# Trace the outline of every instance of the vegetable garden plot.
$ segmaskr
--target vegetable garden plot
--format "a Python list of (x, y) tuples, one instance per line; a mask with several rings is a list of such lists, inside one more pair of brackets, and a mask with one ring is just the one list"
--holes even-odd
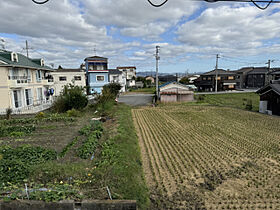
[(232, 108), (201, 106), (168, 105), (157, 108), (146, 108), (133, 110), (133, 116), (140, 143), (147, 183), (150, 187), (152, 204), (154, 208), (204, 208), (211, 209), (240, 208), (244, 209), (248, 208), (261, 209), (265, 208), (280, 209), (280, 119), (278, 118)]

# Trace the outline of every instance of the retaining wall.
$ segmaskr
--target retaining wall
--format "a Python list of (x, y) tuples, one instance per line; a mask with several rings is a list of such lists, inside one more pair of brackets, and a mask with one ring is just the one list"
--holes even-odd
[(39, 201), (22, 201), (0, 202), (0, 210), (55, 210), (135, 210), (137, 209), (135, 200), (112, 200), (104, 201), (96, 200), (92, 200), (90, 201), (84, 201), (80, 203), (79, 203), (72, 201), (63, 201), (55, 203), (50, 203)]

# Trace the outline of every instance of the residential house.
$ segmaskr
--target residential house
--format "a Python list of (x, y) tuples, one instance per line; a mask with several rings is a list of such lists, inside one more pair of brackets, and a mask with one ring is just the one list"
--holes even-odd
[(9, 51), (1, 50), (0, 54), (0, 112), (3, 114), (7, 108), (11, 108), (13, 111), (13, 113), (35, 113), (41, 111), (50, 107), (52, 103), (53, 84), (53, 80), (51, 75), (52, 69), (46, 66), (43, 59), (31, 59), (21, 54)]
[(274, 69), (270, 69), (270, 71), (268, 73), (269, 81), (272, 80), (280, 80), (280, 68), (272, 68)]
[(116, 69), (109, 69), (109, 79), (110, 83), (119, 83), (121, 85), (121, 89), (120, 92), (125, 92), (126, 90), (126, 76), (122, 74), (122, 72)]
[(247, 73), (246, 84), (246, 88), (260, 88), (265, 86), (266, 80), (266, 76), (268, 72), (268, 68), (266, 67), (252, 67), (252, 70)]
[(70, 84), (72, 84), (78, 86), (85, 87), (86, 85), (86, 73), (84, 70), (80, 69), (57, 69), (57, 70), (52, 72), (51, 75), (53, 76), (54, 84), (54, 94), (55, 96), (59, 96), (63, 90), (64, 86)]
[(273, 80), (269, 84), (262, 88), (257, 91), (257, 92), (260, 96), (260, 99), (259, 112), (264, 113), (275, 115), (280, 115), (280, 80)]
[(136, 67), (134, 66), (124, 66), (120, 67), (117, 67), (117, 70), (121, 71), (124, 76), (126, 79), (126, 85), (129, 89), (129, 87), (133, 87), (135, 86), (136, 72)]
[(200, 76), (195, 82), (195, 84), (197, 87), (199, 91), (215, 91), (216, 81), (216, 73), (217, 75), (217, 91), (233, 90), (236, 88), (237, 82), (237, 76), (235, 72), (233, 71), (218, 69), (217, 72), (214, 70), (205, 73), (201, 75)]
[(236, 89), (243, 89), (247, 87), (247, 77), (248, 73), (254, 69), (254, 67), (244, 67), (242, 68), (238, 70), (236, 70), (232, 71), (236, 73)]
[(108, 58), (101, 57), (97, 56), (95, 56), (91, 57), (85, 58), (86, 71), (87, 81), (87, 86), (89, 86), (89, 93), (91, 94), (96, 93), (100, 94), (102, 92), (103, 86), (109, 83), (109, 77), (108, 62)]
[(180, 83), (176, 82), (169, 82), (164, 84), (159, 87), (160, 91), (160, 101), (164, 103), (173, 102), (182, 102), (193, 101), (194, 99), (194, 92), (190, 90), (190, 88)]

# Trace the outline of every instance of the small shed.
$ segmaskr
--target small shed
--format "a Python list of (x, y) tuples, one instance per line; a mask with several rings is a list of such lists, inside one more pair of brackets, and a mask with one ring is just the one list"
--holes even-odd
[(257, 91), (257, 92), (260, 96), (260, 99), (259, 112), (264, 113), (275, 115), (280, 115), (280, 80), (273, 80), (269, 84), (262, 88)]
[(190, 89), (188, 86), (181, 84), (177, 82), (170, 82), (164, 84), (159, 87), (160, 89), (160, 101), (164, 103), (173, 102), (184, 102), (193, 101), (194, 99), (194, 92), (190, 90)]

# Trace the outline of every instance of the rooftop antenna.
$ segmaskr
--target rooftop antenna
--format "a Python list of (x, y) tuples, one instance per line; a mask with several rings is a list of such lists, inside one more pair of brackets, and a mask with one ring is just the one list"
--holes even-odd
[(97, 56), (96, 48), (96, 44), (94, 47), (94, 56)]

